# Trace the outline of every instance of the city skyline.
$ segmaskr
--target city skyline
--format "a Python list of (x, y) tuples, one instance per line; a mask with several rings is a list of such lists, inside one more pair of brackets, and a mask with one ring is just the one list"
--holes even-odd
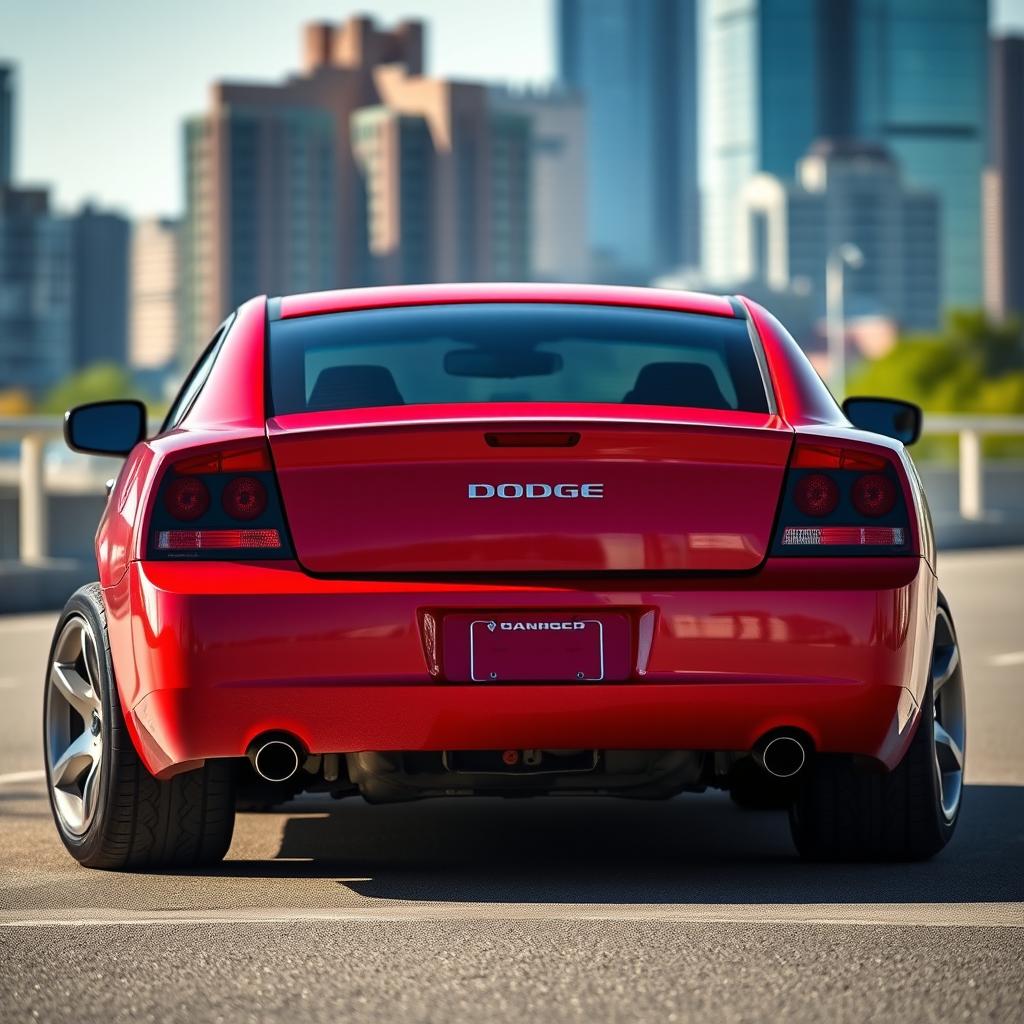
[[(429, 73), (441, 77), (527, 85), (544, 85), (557, 78), (554, 5), (547, 0), (490, 0), (485, 6), (468, 0), (375, 0), (374, 4), (304, 0), (289, 5), (286, 16), (268, 0), (243, 4), (202, 5), (196, 0), (142, 12), (119, 0), (99, 0), (87, 9), (59, 0), (45, 0), (0, 14), (1, 61), (13, 62), (18, 74), (14, 179), (24, 184), (50, 184), (56, 208), (66, 211), (88, 200), (137, 217), (180, 213), (184, 200), (180, 129), (185, 118), (205, 108), (213, 80), (253, 81), (279, 78), (297, 70), (292, 49), (280, 42), (294, 37), (302, 23), (315, 20), (339, 21), (367, 8), (385, 22), (418, 17), (427, 22), (426, 66)], [(1024, 33), (1024, 0), (991, 0), (992, 31)], [(53, 17), (78, 44), (70, 61), (66, 48), (53, 46)], [(142, 76), (151, 74), (155, 59), (162, 74), (139, 88)], [(177, 47), (188, 54), (187, 62), (173, 59)], [(237, 38), (237, 24), (245, 24), (246, 36)], [(131, 148), (119, 148), (122, 139), (131, 139)]]
[[(15, 181), (49, 184), (56, 208), (68, 210), (87, 200), (137, 217), (175, 215), (184, 209), (182, 124), (207, 107), (213, 82), (277, 82), (299, 69), (294, 42), (304, 24), (319, 21), (342, 22), (354, 14), (370, 13), (384, 25), (417, 18), (427, 22), (425, 66), (430, 75), (469, 81), (541, 85), (554, 79), (554, 16), (547, 0), (443, 0), (371, 0), (292, 0), (285, 9), (269, 0), (205, 4), (197, 0), (136, 8), (119, 0), (98, 0), (88, 7), (52, 0), (0, 11), (0, 63), (14, 63), (17, 76)], [(59, 14), (65, 35), (76, 40), (74, 48), (53, 45), (53, 18)]]
[(821, 3), (814, 0), (704, 0), (701, 19), (702, 103), (701, 184), (704, 250), (702, 268), (710, 282), (725, 287), (740, 279), (736, 196), (751, 177), (762, 172), (790, 179), (797, 162), (817, 138), (859, 139), (884, 145), (903, 167), (909, 184), (936, 190), (942, 201), (942, 297), (944, 305), (976, 305), (982, 298), (981, 178), (986, 159), (988, 34), (986, 0), (932, 0), (925, 6), (892, 0)]

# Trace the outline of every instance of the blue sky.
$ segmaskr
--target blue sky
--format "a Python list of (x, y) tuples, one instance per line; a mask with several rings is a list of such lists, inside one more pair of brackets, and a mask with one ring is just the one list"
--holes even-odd
[[(428, 69), (433, 73), (464, 78), (544, 83), (554, 70), (553, 10), (550, 0), (332, 0), (0, 0), (0, 60), (14, 60), (19, 70), (16, 174), (20, 182), (53, 183), (58, 204), (67, 208), (88, 197), (133, 214), (176, 213), (181, 205), (181, 122), (184, 115), (204, 109), (207, 85), (216, 78), (278, 79), (299, 65), (299, 26), (310, 20), (343, 20), (347, 15), (369, 9), (385, 24), (408, 16), (428, 20)], [(1024, 31), (1024, 0), (991, 0), (994, 26)]]

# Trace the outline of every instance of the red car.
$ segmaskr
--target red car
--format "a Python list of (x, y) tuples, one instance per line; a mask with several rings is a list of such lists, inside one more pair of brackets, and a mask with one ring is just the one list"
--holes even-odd
[(447, 795), (595, 794), (655, 798), (710, 788), (730, 790), (738, 804), (788, 807), (796, 847), (805, 858), (925, 858), (949, 841), (960, 811), (966, 733), (962, 674), (951, 614), (938, 588), (932, 531), (919, 477), (905, 450), (921, 429), (917, 407), (880, 399), (848, 399), (841, 411), (789, 334), (770, 313), (748, 299), (596, 286), (458, 285), (367, 289), (249, 301), (226, 320), (196, 364), (157, 434), (145, 438), (145, 408), (129, 401), (80, 406), (66, 415), (66, 441), (78, 451), (126, 455), (95, 536), (100, 580), (72, 595), (55, 631), (46, 690), (44, 747), (53, 813), (64, 844), (85, 866), (122, 868), (207, 864), (227, 853), (237, 804), (275, 804), (306, 790), (383, 802)]

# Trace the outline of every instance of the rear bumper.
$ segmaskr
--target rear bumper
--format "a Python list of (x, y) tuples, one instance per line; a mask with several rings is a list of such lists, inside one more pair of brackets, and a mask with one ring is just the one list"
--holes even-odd
[[(133, 563), (122, 585), (106, 593), (119, 691), (136, 744), (149, 770), (164, 777), (213, 757), (240, 757), (254, 737), (267, 730), (289, 730), (313, 752), (543, 748), (748, 750), (764, 732), (784, 726), (806, 730), (818, 750), (863, 754), (893, 767), (909, 740), (925, 683), (936, 582), (920, 558), (870, 560), (775, 560), (754, 575), (724, 579), (616, 580), (611, 590), (577, 582), (539, 585), (374, 582), (312, 579), (292, 563)], [(446, 683), (429, 626), (451, 611), (532, 609), (623, 609), (637, 625), (633, 679), (620, 683), (499, 685)]]

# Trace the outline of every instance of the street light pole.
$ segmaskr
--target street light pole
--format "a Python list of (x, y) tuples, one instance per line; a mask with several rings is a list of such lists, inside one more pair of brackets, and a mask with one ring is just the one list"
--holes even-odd
[(845, 271), (847, 266), (856, 269), (863, 265), (864, 257), (860, 249), (851, 243), (844, 243), (835, 247), (828, 255), (826, 266), (826, 327), (829, 364), (829, 382), (835, 398), (840, 402), (845, 398), (846, 384), (845, 333)]

